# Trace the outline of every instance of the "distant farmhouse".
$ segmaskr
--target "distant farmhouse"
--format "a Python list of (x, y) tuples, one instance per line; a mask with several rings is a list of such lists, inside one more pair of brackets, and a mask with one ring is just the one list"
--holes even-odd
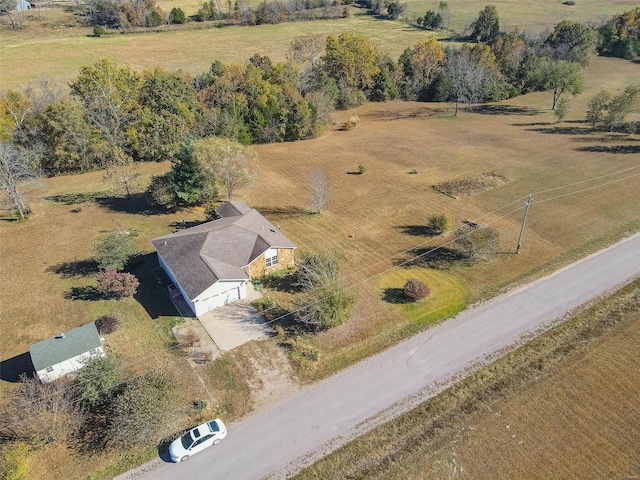
[(296, 247), (289, 239), (256, 210), (239, 201), (228, 201), (215, 210), (221, 218), (153, 240), (152, 243), (157, 251), (159, 263), (180, 292), (187, 303), (196, 316), (226, 304), (247, 297), (247, 282), (271, 272), (294, 265), (294, 251)]
[(64, 333), (31, 345), (30, 350), (31, 359), (40, 380), (44, 383), (50, 382), (82, 368), (86, 365), (86, 362), (94, 358), (106, 357), (95, 323), (92, 322)]
[(35, 8), (35, 4), (30, 3), (26, 0), (17, 0), (16, 2), (16, 6), (13, 11), (24, 11), (29, 10), (33, 8)]

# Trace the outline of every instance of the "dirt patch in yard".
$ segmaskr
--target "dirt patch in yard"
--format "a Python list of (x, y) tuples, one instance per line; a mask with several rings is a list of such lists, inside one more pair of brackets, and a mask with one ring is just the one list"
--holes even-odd
[(222, 354), (221, 350), (217, 347), (202, 324), (197, 320), (188, 319), (185, 323), (175, 326), (172, 330), (174, 336), (182, 351), (189, 361), (192, 366), (202, 365), (217, 358)]
[(258, 411), (267, 408), (271, 408), (276, 405), (289, 398), (301, 388), (301, 382), (295, 374), (293, 370), (288, 357), (284, 351), (280, 348), (273, 348), (265, 346), (260, 349), (264, 352), (260, 357), (250, 357), (250, 362), (252, 365), (256, 376), (251, 380), (253, 401), (255, 410)]

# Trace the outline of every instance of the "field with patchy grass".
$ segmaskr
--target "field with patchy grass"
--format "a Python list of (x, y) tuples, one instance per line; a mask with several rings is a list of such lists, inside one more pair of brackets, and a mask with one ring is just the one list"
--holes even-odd
[(640, 410), (640, 360), (636, 352), (640, 337), (640, 282), (636, 281), (610, 297), (464, 380), (413, 410), (359, 438), (300, 473), (296, 479), (363, 478), (372, 479), (473, 478), (509, 479), (516, 478), (636, 478), (640, 472), (640, 432), (637, 421)]
[[(207, 71), (213, 61), (245, 63), (253, 54), (268, 55), (273, 61), (284, 61), (287, 49), (292, 38), (309, 33), (330, 34), (352, 31), (380, 41), (384, 49), (396, 60), (406, 47), (415, 45), (418, 39), (432, 33), (415, 29), (405, 22), (382, 20), (365, 14), (364, 10), (350, 7), (350, 18), (246, 27), (215, 28), (216, 22), (194, 23), (182, 26), (172, 26), (160, 31), (124, 35), (116, 34), (98, 38), (92, 38), (92, 28), (80, 26), (79, 19), (71, 13), (72, 2), (56, 3), (54, 7), (34, 10), (25, 30), (14, 30), (6, 27), (0, 28), (0, 59), (2, 70), (0, 89), (23, 89), (31, 82), (44, 78), (52, 79), (63, 85), (74, 79), (82, 67), (106, 57), (119, 62), (125, 62), (138, 71), (162, 68), (172, 71), (179, 69), (195, 74)], [(629, 10), (637, 6), (637, 2), (630, 0), (607, 1), (581, 0), (578, 5), (568, 6), (559, 1), (525, 1), (503, 0), (496, 3), (503, 28), (537, 32), (550, 29), (563, 19), (584, 22), (598, 23), (614, 14)], [(486, 3), (478, 1), (465, 2), (459, 0), (448, 2), (452, 13), (451, 28), (459, 34), (474, 20)], [(172, 0), (160, 0), (159, 5), (168, 12), (175, 6), (185, 9), (186, 14), (194, 14), (201, 3), (190, 0), (185, 3)], [(415, 1), (408, 1), (409, 18), (416, 18), (437, 5)], [(447, 32), (438, 32), (441, 38), (448, 37)]]

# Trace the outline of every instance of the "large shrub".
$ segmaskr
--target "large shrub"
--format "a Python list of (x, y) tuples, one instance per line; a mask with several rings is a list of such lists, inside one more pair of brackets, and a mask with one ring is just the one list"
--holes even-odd
[(339, 258), (335, 252), (324, 252), (319, 254), (309, 255), (303, 255), (298, 265), (296, 285), (304, 292), (301, 298), (296, 299), (295, 303), (298, 308), (295, 319), (299, 322), (310, 326), (316, 329), (323, 329), (342, 324), (348, 319), (355, 304), (355, 298), (349, 294), (339, 280)]
[(114, 399), (122, 390), (121, 386), (126, 377), (126, 374), (122, 360), (118, 355), (113, 353), (105, 357), (94, 358), (83, 368), (79, 370), (74, 378), (74, 384), (80, 397), (92, 412), (96, 412), (103, 411), (109, 407)]
[(112, 269), (116, 271), (122, 271), (129, 260), (140, 253), (138, 248), (132, 236), (127, 233), (115, 232), (110, 232), (99, 236), (96, 241), (95, 246), (96, 257), (99, 268), (103, 270)]
[(171, 9), (170, 15), (170, 19), (171, 23), (178, 24), (182, 24), (186, 22), (187, 18), (184, 12), (181, 8), (175, 7)]
[(404, 294), (407, 298), (411, 300), (416, 301), (426, 298), (430, 293), (430, 289), (425, 283), (420, 280), (415, 278), (410, 278), (412, 279), (408, 279), (404, 286)]
[(138, 279), (132, 273), (122, 273), (118, 272), (114, 269), (109, 269), (96, 275), (97, 285), (96, 290), (106, 298), (113, 298), (117, 299), (134, 296), (139, 285)]
[(478, 227), (468, 226), (459, 230), (456, 236), (455, 243), (460, 251), (465, 257), (470, 259), (480, 255), (495, 255), (498, 249), (499, 233), (497, 229), (490, 227)]
[(172, 411), (171, 400), (175, 387), (171, 380), (164, 374), (156, 372), (151, 372), (127, 382), (123, 392), (113, 399), (111, 422), (106, 433), (107, 444), (113, 448), (125, 448), (137, 445), (150, 444), (158, 441), (168, 433), (166, 427)]
[(445, 232), (449, 229), (451, 222), (450, 218), (444, 213), (439, 214), (433, 214), (428, 218), (427, 225), (427, 229), (434, 234), (439, 235)]
[(115, 332), (119, 326), (119, 319), (113, 316), (105, 315), (96, 319), (95, 324), (99, 334), (109, 334)]

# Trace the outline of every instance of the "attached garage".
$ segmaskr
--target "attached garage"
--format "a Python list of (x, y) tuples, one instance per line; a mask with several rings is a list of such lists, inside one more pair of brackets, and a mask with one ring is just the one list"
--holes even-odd
[(294, 264), (293, 252), (296, 247), (285, 235), (258, 212), (242, 202), (230, 201), (215, 210), (221, 218), (156, 239), (151, 242), (156, 249), (160, 265), (181, 292), (183, 297), (196, 316), (229, 303), (245, 298), (247, 294), (247, 283), (253, 278)]

